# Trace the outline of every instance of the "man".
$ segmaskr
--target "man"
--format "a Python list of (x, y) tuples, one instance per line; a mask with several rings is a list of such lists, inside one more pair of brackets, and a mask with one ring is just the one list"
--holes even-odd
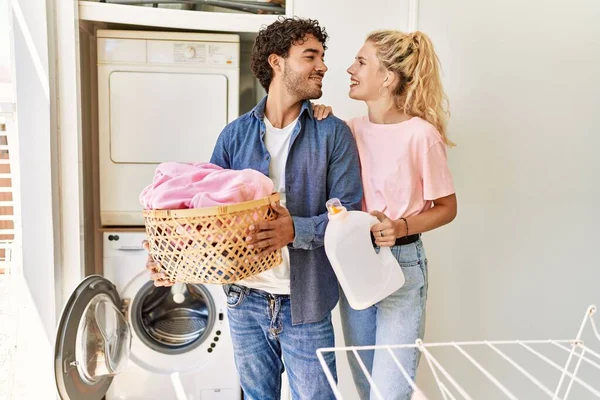
[[(249, 245), (266, 252), (281, 248), (284, 262), (270, 270), (224, 287), (227, 296), (228, 312), (236, 364), (245, 398), (259, 400), (279, 398), (284, 361), (294, 399), (335, 399), (315, 353), (318, 348), (335, 346), (331, 313), (338, 300), (338, 284), (323, 247), (324, 232), (328, 221), (325, 204), (329, 198), (336, 197), (349, 209), (360, 209), (362, 197), (357, 149), (349, 128), (339, 119), (332, 117), (319, 121), (314, 118), (310, 99), (319, 99), (322, 94), (322, 80), (327, 69), (324, 63), (327, 35), (316, 20), (289, 18), (279, 20), (260, 31), (255, 43), (251, 58), (252, 71), (269, 94), (253, 110), (226, 126), (217, 141), (211, 162), (227, 169), (255, 169), (270, 177), (281, 196), (281, 205), (272, 205), (279, 216), (275, 221), (256, 223), (247, 239)], [(155, 272), (152, 276), (158, 286), (165, 285), (164, 275)], [(326, 360), (331, 371), (335, 374), (335, 356), (330, 353)], [(149, 260), (148, 269), (157, 267)]]

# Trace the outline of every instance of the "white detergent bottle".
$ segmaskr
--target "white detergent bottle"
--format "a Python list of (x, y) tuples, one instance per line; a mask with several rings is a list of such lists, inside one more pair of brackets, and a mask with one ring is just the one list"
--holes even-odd
[(365, 212), (357, 211), (347, 211), (338, 198), (332, 198), (326, 204), (328, 211), (329, 221), (325, 232), (324, 243), (325, 250), (334, 271), (351, 307), (357, 310), (366, 309), (393, 293), (403, 286), (405, 279), (400, 266), (389, 247), (382, 247), (377, 254), (371, 240), (370, 230), (372, 226), (379, 222), (377, 218)]

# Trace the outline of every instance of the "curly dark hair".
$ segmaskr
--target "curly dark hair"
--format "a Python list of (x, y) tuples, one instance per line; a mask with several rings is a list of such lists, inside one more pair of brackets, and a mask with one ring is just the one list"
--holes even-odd
[(268, 58), (272, 53), (283, 57), (288, 57), (291, 46), (297, 43), (302, 43), (308, 34), (312, 34), (323, 46), (326, 51), (326, 42), (328, 38), (325, 28), (320, 26), (318, 21), (313, 19), (291, 18), (280, 17), (277, 21), (265, 27), (260, 30), (254, 44), (251, 56), (251, 68), (254, 75), (265, 89), (268, 92), (273, 76), (273, 71), (268, 61)]

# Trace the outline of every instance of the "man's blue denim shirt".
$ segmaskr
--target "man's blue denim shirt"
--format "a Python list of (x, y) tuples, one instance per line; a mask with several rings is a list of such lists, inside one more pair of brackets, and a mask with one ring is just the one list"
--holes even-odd
[[(324, 235), (328, 220), (325, 204), (328, 199), (337, 197), (348, 210), (360, 210), (363, 196), (357, 147), (351, 131), (343, 121), (332, 116), (320, 121), (314, 118), (312, 104), (306, 100), (302, 106), (298, 121), (291, 137), (285, 172), (286, 196), (286, 206), (292, 215), (295, 229), (295, 240), (288, 246), (290, 254), (290, 287), (293, 324), (311, 323), (323, 320), (335, 306), (339, 297), (337, 280), (324, 250)], [(228, 169), (240, 170), (250, 168), (269, 176), (270, 155), (264, 143), (265, 125), (263, 121), (266, 102), (266, 96), (253, 110), (243, 115), (225, 127), (218, 139), (210, 162)]]

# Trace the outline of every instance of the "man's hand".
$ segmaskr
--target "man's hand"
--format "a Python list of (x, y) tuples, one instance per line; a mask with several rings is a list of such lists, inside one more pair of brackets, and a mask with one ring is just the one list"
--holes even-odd
[(293, 220), (288, 209), (277, 203), (270, 204), (279, 217), (275, 220), (256, 223), (250, 226), (250, 231), (249, 236), (245, 239), (248, 243), (248, 248), (255, 248), (260, 250), (259, 257), (263, 255), (282, 248), (292, 242), (295, 236)]
[[(150, 272), (150, 279), (154, 281), (154, 285), (157, 287), (169, 287), (174, 285), (174, 283), (168, 280), (166, 275), (162, 272), (160, 272), (160, 266), (148, 253), (148, 257), (146, 267)], [(145, 239), (142, 244), (145, 249), (149, 252), (149, 244)]]

